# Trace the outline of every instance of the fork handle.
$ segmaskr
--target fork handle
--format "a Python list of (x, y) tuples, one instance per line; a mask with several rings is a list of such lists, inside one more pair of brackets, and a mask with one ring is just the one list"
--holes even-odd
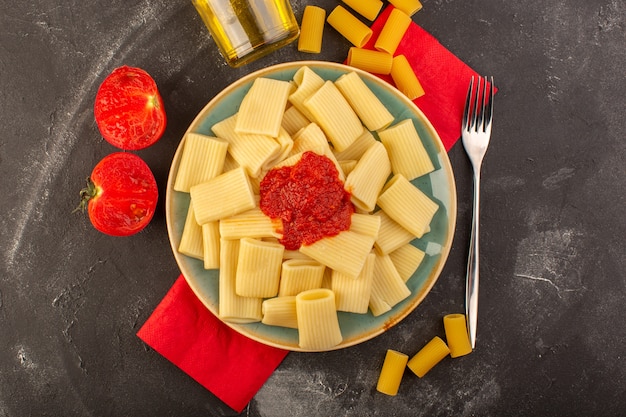
[(479, 273), (479, 229), (480, 207), (480, 166), (474, 169), (474, 183), (473, 212), (466, 277), (466, 310), (467, 328), (470, 342), (472, 349), (475, 348), (478, 305)]

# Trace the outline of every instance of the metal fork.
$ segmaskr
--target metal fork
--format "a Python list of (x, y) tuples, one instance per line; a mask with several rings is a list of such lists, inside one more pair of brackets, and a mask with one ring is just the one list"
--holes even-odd
[(471, 230), (466, 279), (466, 312), (467, 326), (471, 347), (475, 348), (476, 336), (478, 301), (479, 275), (479, 219), (480, 197), (480, 176), (482, 162), (490, 140), (493, 114), (493, 76), (488, 84), (487, 77), (472, 78), (469, 85), (462, 122), (462, 142), (473, 168), (473, 182), (474, 186), (472, 226)]

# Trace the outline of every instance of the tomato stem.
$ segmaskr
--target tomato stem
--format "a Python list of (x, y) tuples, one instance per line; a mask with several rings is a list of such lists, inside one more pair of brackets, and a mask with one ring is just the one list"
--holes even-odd
[(80, 196), (81, 199), (79, 205), (73, 211), (73, 213), (79, 211), (84, 212), (88, 205), (90, 199), (96, 196), (97, 192), (97, 188), (93, 181), (88, 176), (86, 180), (87, 184), (86, 187), (80, 190)]

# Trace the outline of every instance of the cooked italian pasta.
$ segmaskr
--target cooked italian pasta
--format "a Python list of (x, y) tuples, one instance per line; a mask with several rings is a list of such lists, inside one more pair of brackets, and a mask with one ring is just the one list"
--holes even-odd
[(235, 125), (235, 132), (239, 134), (254, 134), (270, 136), (274, 138), (278, 136), (286, 104), (292, 88), (291, 84), (285, 81), (262, 77), (254, 79), (252, 86), (241, 102)]
[(363, 132), (363, 125), (355, 112), (336, 86), (332, 81), (326, 81), (323, 86), (319, 89), (304, 102), (305, 107), (313, 117), (313, 119), (322, 129), (337, 151), (342, 151), (349, 147)]
[(371, 212), (374, 208), (379, 194), (391, 172), (391, 168), (387, 152), (383, 144), (379, 142), (374, 142), (363, 155), (345, 181), (345, 189), (352, 194), (352, 202), (359, 208), (367, 212)]
[(335, 83), (341, 92), (348, 101), (365, 126), (372, 131), (377, 131), (385, 128), (393, 122), (394, 117), (356, 72), (350, 72), (340, 77)]
[(322, 283), (325, 267), (316, 261), (308, 260), (291, 259), (283, 262), (278, 294), (279, 297), (286, 296), (294, 296), (303, 291), (311, 289), (320, 288)]
[(362, 16), (373, 22), (380, 11), (383, 5), (382, 1), (378, 0), (343, 0), (343, 2), (351, 8)]
[(381, 140), (388, 152), (391, 164), (393, 174), (401, 174), (406, 177), (409, 181), (426, 174), (434, 171), (434, 166), (427, 152), (411, 119), (406, 119), (378, 133)]
[(219, 221), (213, 221), (204, 224), (201, 226), (202, 230), (203, 252), (204, 269), (218, 269), (220, 265), (219, 263), (220, 255), (220, 244)]
[(376, 254), (374, 266), (374, 276), (369, 306), (374, 316), (378, 316), (390, 310), (397, 304), (406, 298), (412, 293), (400, 276), (388, 255), (382, 255)]
[(430, 341), (415, 355), (408, 361), (407, 366), (411, 371), (421, 378), (450, 353), (449, 349), (445, 342), (439, 337), (436, 336)]
[(281, 244), (249, 238), (244, 238), (240, 240), (240, 247), (237, 266), (236, 279), (236, 293), (243, 297), (268, 298), (277, 296), (279, 288), (281, 268), (284, 248)]
[(356, 278), (346, 275), (334, 270), (332, 271), (331, 282), (331, 289), (335, 294), (337, 310), (340, 311), (363, 314), (367, 313), (372, 289), (375, 257), (375, 253), (370, 253), (367, 257), (364, 265), (360, 273)]
[(213, 125), (212, 130), (216, 136), (229, 142), (228, 152), (240, 166), (244, 167), (251, 177), (256, 177), (260, 174), (261, 170), (267, 166), (268, 162), (273, 160), (278, 156), (281, 151), (281, 147), (276, 140), (269, 136), (256, 134), (241, 134), (236, 132), (235, 128), (237, 120), (237, 113)]
[(390, 74), (394, 83), (399, 90), (411, 100), (414, 100), (424, 95), (425, 92), (414, 71), (404, 55), (398, 55), (393, 58), (392, 66)]
[(296, 297), (296, 307), (299, 338), (299, 347), (305, 350), (322, 350), (329, 349), (340, 344), (343, 339), (339, 325), (336, 308), (334, 294), (331, 290), (319, 288), (306, 291), (299, 293)]
[(425, 257), (425, 252), (410, 244), (406, 244), (388, 254), (390, 257), (400, 276), (404, 282), (407, 282), (413, 275)]
[(328, 267), (352, 277), (357, 277), (363, 267), (366, 258), (370, 252), (374, 242), (374, 238), (349, 231), (344, 231), (333, 237), (327, 237), (309, 245), (303, 245), (300, 249), (301, 252)]
[(379, 216), (375, 216), (364, 214), (354, 213), (351, 218), (351, 223), (350, 230), (357, 233), (364, 235), (369, 236), (375, 239), (379, 236), (378, 235), (381, 223), (381, 220)]
[(299, 130), (307, 126), (311, 121), (303, 115), (302, 112), (292, 105), (285, 111), (283, 117), (282, 126), (289, 135), (292, 136), (296, 134)]
[[(256, 204), (255, 198), (247, 175), (243, 168), (240, 167), (222, 174), (204, 183), (193, 186), (190, 190), (190, 194), (193, 201), (194, 212), (197, 223), (201, 225), (208, 222), (232, 216), (254, 208)], [(214, 204), (218, 202), (221, 204)]]
[(395, 7), (391, 12), (380, 33), (374, 45), (375, 49), (389, 54), (394, 55), (399, 44), (406, 32), (409, 26), (412, 22), (411, 17), (401, 10)]
[(385, 52), (374, 50), (364, 49), (355, 47), (351, 47), (347, 55), (346, 64), (353, 67), (358, 68), (371, 73), (378, 74), (390, 74), (391, 72), (393, 60), (393, 56)]
[(180, 241), (178, 248), (179, 252), (191, 257), (198, 259), (203, 259), (204, 254), (203, 251), (203, 244), (202, 227), (197, 223), (193, 207), (193, 201), (190, 202)]
[(297, 329), (298, 327), (296, 309), (296, 296), (280, 296), (264, 300), (262, 304), (262, 311), (263, 317), (261, 321), (263, 324)]
[(264, 214), (259, 207), (255, 207), (250, 210), (244, 212), (230, 217), (223, 218), (219, 223), (219, 233), (222, 238), (227, 239), (241, 239), (246, 237), (262, 239), (260, 238), (273, 237), (280, 238), (283, 236), (276, 231), (282, 226), (278, 219), (271, 219)]
[(262, 298), (242, 297), (236, 294), (236, 275), (240, 245), (240, 241), (236, 240), (221, 240), (220, 245), (219, 294), (218, 315), (222, 320), (235, 323), (242, 323), (259, 322), (262, 318)]
[(432, 219), (439, 207), (437, 203), (432, 200), (418, 188), (414, 186), (401, 174), (396, 174), (392, 178), (385, 186), (377, 201), (380, 208), (384, 210), (387, 215), (416, 236), (421, 238), (428, 228)]
[(408, 355), (394, 350), (389, 349), (386, 353), (377, 384), (376, 390), (389, 396), (393, 396), (397, 395), (406, 366), (408, 359)]
[(363, 47), (371, 37), (373, 33), (371, 29), (343, 7), (339, 5), (330, 13), (327, 19), (328, 24), (331, 26), (352, 44), (357, 47)]
[(376, 140), (370, 131), (364, 128), (361, 134), (348, 148), (341, 152), (334, 151), (336, 159), (340, 161), (345, 160), (354, 160), (358, 161), (363, 155), (376, 141)]
[(174, 185), (174, 190), (188, 193), (191, 186), (204, 182), (222, 173), (228, 145), (224, 140), (196, 133), (189, 132), (185, 136), (185, 141)]
[(414, 235), (406, 229), (401, 226), (387, 215), (382, 209), (374, 213), (374, 216), (379, 216), (381, 220), (381, 224), (378, 236), (375, 242), (375, 247), (380, 254), (385, 255), (389, 254), (415, 239)]
[(314, 117), (308, 109), (304, 106), (304, 102), (323, 86), (325, 82), (322, 78), (307, 66), (304, 66), (298, 69), (294, 75), (293, 80), (297, 87), (295, 91), (289, 96), (288, 101), (295, 107), (310, 121), (314, 121)]
[(465, 315), (461, 314), (449, 314), (444, 316), (443, 321), (447, 341), (450, 351), (450, 356), (454, 358), (466, 355), (472, 352), (472, 348), (469, 339), (467, 328)]
[(298, 49), (300, 52), (313, 53), (320, 53), (322, 45), (324, 24), (325, 24), (326, 12), (324, 9), (316, 6), (306, 5), (301, 22), (301, 29), (298, 44)]

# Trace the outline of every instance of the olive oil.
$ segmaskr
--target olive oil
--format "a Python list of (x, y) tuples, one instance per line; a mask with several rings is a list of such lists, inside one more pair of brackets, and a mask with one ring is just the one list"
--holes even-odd
[(294, 41), (299, 36), (299, 27), (288, 0), (191, 0), (228, 64), (234, 67), (247, 63)]

